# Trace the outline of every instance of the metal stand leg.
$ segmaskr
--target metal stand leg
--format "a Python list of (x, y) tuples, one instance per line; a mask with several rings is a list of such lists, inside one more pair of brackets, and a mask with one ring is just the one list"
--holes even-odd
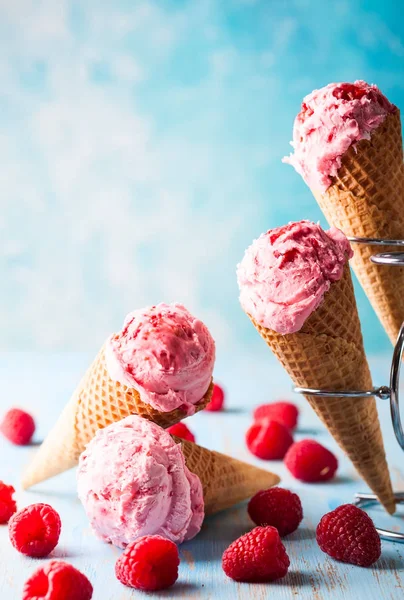
[[(393, 427), (396, 439), (402, 450), (404, 451), (404, 429), (401, 420), (399, 402), (399, 388), (401, 364), (404, 350), (404, 322), (401, 327), (393, 353), (390, 376), (390, 387), (384, 386), (370, 390), (321, 390), (309, 388), (295, 387), (294, 391), (301, 394), (315, 396), (339, 398), (353, 398), (376, 397), (382, 400), (389, 400)], [(394, 266), (404, 266), (404, 252), (388, 252), (374, 255), (370, 260), (376, 264)], [(372, 245), (404, 247), (404, 240), (385, 240), (366, 238), (352, 238), (348, 240), (355, 243), (360, 243)], [(369, 493), (356, 493), (353, 504), (362, 508), (376, 504), (380, 504), (376, 495)], [(376, 528), (382, 540), (404, 543), (404, 533), (397, 532)], [(404, 504), (404, 492), (395, 493), (396, 504)]]
[[(369, 493), (356, 493), (354, 499), (354, 503), (357, 507), (364, 508), (376, 504), (380, 504), (378, 500), (376, 495)], [(400, 543), (404, 543), (404, 533), (386, 530), (376, 527), (381, 539), (386, 541), (390, 541)], [(400, 492), (395, 494), (395, 499), (397, 504), (404, 504), (404, 492)]]

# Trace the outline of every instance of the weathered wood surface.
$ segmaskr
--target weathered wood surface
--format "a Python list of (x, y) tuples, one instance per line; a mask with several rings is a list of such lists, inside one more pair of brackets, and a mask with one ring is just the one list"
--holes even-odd
[[(302, 408), (302, 417), (296, 439), (314, 437), (338, 453), (340, 464), (337, 480), (329, 484), (305, 485), (291, 479), (280, 462), (261, 463), (248, 454), (244, 444), (244, 434), (251, 420), (251, 409), (259, 403), (279, 397), (291, 397), (289, 380), (265, 349), (257, 364), (248, 359), (218, 363), (216, 378), (225, 385), (228, 393), (228, 410), (223, 413), (202, 413), (188, 421), (200, 444), (264, 466), (282, 475), (282, 485), (298, 491), (303, 502), (305, 517), (300, 529), (285, 540), (291, 563), (290, 573), (284, 580), (268, 585), (237, 584), (227, 579), (221, 568), (221, 554), (229, 543), (251, 527), (244, 504), (207, 520), (200, 535), (193, 541), (182, 545), (180, 577), (176, 586), (165, 592), (147, 597), (224, 600), (262, 599), (341, 600), (397, 600), (404, 597), (404, 546), (383, 542), (383, 556), (374, 568), (363, 569), (334, 562), (322, 553), (316, 545), (314, 534), (317, 523), (324, 513), (342, 503), (351, 501), (355, 491), (367, 489), (358, 479), (352, 467), (337, 450), (336, 446), (303, 399), (293, 398)], [(69, 561), (85, 572), (94, 583), (94, 600), (122, 600), (146, 597), (143, 593), (132, 591), (119, 584), (114, 577), (114, 562), (120, 551), (95, 539), (91, 532), (83, 510), (76, 496), (74, 471), (44, 483), (31, 492), (23, 493), (18, 484), (21, 471), (36, 447), (16, 448), (0, 439), (0, 479), (16, 485), (19, 507), (38, 501), (51, 503), (61, 513), (63, 528), (60, 543), (51, 556)], [(0, 358), (0, 412), (11, 405), (25, 406), (35, 415), (38, 425), (37, 442), (43, 437), (54, 421), (91, 357), (82, 355), (61, 355), (2, 354)], [(5, 600), (18, 600), (25, 580), (41, 561), (21, 557), (9, 544), (6, 527), (0, 527), (0, 599)], [(387, 404), (380, 403), (380, 411), (394, 484), (397, 490), (404, 490), (404, 457), (394, 438)], [(372, 361), (375, 384), (388, 383), (389, 360), (383, 357)], [(373, 509), (371, 515), (383, 526), (404, 530), (404, 520), (398, 516), (393, 519), (384, 516), (381, 510)]]

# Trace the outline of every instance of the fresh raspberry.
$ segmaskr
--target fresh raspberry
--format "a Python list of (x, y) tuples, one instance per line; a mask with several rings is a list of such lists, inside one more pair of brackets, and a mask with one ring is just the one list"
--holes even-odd
[(6, 412), (0, 425), (0, 431), (9, 441), (17, 445), (28, 445), (35, 431), (35, 423), (31, 415), (24, 411), (17, 408), (12, 408)]
[(248, 430), (246, 434), (246, 444), (251, 453), (260, 458), (266, 460), (274, 460), (283, 459), (288, 449), (293, 443), (293, 438), (288, 428), (276, 421), (271, 420), (267, 418), (255, 422)]
[(115, 571), (117, 579), (125, 585), (144, 591), (155, 591), (164, 589), (173, 585), (178, 578), (179, 556), (177, 547), (173, 542), (158, 535), (151, 535), (142, 537), (129, 544), (116, 562)]
[(314, 440), (305, 439), (295, 443), (291, 446), (286, 454), (284, 461), (286, 466), (295, 478), (305, 482), (319, 482), (328, 480), (333, 478), (338, 467), (338, 460), (329, 450)]
[(190, 430), (184, 423), (180, 422), (168, 428), (167, 431), (171, 434), (190, 442), (195, 442), (195, 436)]
[(259, 420), (263, 418), (269, 418), (280, 423), (291, 430), (295, 429), (297, 425), (299, 411), (295, 405), (289, 402), (279, 401), (281, 402), (276, 402), (259, 406), (255, 409), (253, 415), (255, 420)]
[(269, 525), (275, 527), (278, 531), (281, 537), (288, 535), (297, 529), (303, 517), (302, 505), (299, 497), (294, 493), (288, 490), (277, 487), (258, 492), (250, 501), (248, 505), (248, 512), (251, 519), (256, 525), (265, 526)]
[(367, 567), (377, 561), (381, 554), (381, 541), (371, 518), (362, 510), (351, 504), (345, 504), (323, 516), (316, 530), (316, 539), (321, 550), (336, 560), (360, 566)]
[(41, 503), (30, 505), (16, 513), (12, 517), (9, 522), (9, 533), (10, 541), (17, 550), (23, 554), (33, 557), (45, 557), (54, 549), (58, 542), (61, 530), (61, 521), (59, 515), (51, 506)]
[(26, 582), (24, 586), (22, 600), (91, 600), (93, 593), (93, 589), (92, 585), (86, 576), (81, 572), (71, 565), (62, 561), (53, 560), (37, 569)]
[(0, 481), (0, 524), (6, 524), (14, 513), (16, 512), (17, 508), (15, 500), (13, 498), (13, 494), (15, 493), (15, 489), (11, 486), (5, 484), (4, 482)]
[(214, 412), (223, 410), (224, 400), (225, 397), (223, 388), (217, 384), (214, 384), (213, 390), (212, 397), (210, 401), (205, 408), (205, 410)]
[(269, 582), (284, 577), (287, 573), (290, 561), (279, 535), (277, 529), (271, 526), (265, 527), (257, 527), (234, 541), (225, 551), (222, 558), (222, 567), (227, 576), (236, 581), (249, 582)]

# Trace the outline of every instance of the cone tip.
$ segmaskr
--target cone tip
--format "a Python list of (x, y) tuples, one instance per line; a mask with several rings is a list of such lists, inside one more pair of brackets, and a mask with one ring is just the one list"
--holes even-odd
[(29, 466), (23, 473), (21, 479), (21, 486), (23, 490), (27, 490), (44, 479), (46, 478), (39, 477), (35, 474)]
[(396, 504), (394, 496), (393, 498), (389, 499), (388, 501), (382, 502), (382, 505), (390, 515), (393, 515), (396, 511)]
[(31, 480), (30, 482), (30, 477), (23, 475), (21, 479), (21, 486), (24, 491), (28, 490), (28, 489), (34, 485), (34, 484)]

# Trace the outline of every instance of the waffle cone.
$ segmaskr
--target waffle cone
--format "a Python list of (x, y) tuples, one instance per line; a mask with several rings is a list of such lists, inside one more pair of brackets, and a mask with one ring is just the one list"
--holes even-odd
[[(398, 110), (388, 116), (372, 135), (370, 141), (364, 140), (360, 141), (355, 148), (351, 147), (342, 157), (342, 164), (332, 185), (323, 193), (312, 191), (328, 222), (342, 230), (347, 236), (366, 237), (382, 239), (404, 239), (404, 173), (400, 115)], [(397, 251), (397, 247), (384, 247), (359, 244), (354, 244), (354, 255), (351, 264), (364, 290), (393, 344), (397, 338), (400, 327), (404, 320), (404, 267), (392, 267), (374, 264), (369, 260), (372, 255), (382, 252)]]
[(209, 450), (190, 442), (175, 438), (177, 442), (181, 444), (187, 467), (198, 476), (202, 483), (205, 508), (205, 514), (209, 515), (226, 509), (242, 501), (250, 498), (259, 491), (273, 486), (279, 483), (280, 479), (277, 475), (217, 452)]
[[(88, 370), (69, 402), (65, 407), (56, 424), (43, 443), (25, 473), (21, 484), (25, 489), (76, 466), (79, 458), (86, 445), (94, 436), (97, 430), (103, 428), (132, 414), (136, 414), (166, 428), (178, 422), (187, 416), (184, 410), (178, 409), (168, 412), (161, 412), (141, 401), (138, 391), (110, 379), (107, 369), (105, 358), (105, 347), (103, 347)], [(213, 388), (212, 381), (202, 400), (196, 406), (196, 411), (202, 410), (211, 399)]]
[[(332, 284), (321, 305), (309, 318), (299, 332), (285, 335), (279, 334), (260, 325), (250, 316), (255, 327), (287, 371), (297, 386), (317, 389), (348, 390), (370, 389), (373, 385), (364, 350), (360, 324), (348, 265), (341, 280)], [(315, 397), (307, 395), (306, 398), (339, 445), (350, 459), (361, 476), (377, 496), (388, 512), (393, 513), (396, 508), (388, 470), (376, 405), (374, 398), (333, 398)]]

